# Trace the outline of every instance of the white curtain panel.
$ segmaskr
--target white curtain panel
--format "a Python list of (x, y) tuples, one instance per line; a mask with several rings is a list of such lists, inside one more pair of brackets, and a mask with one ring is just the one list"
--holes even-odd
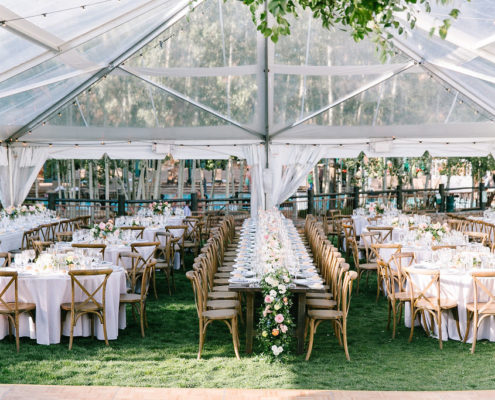
[(0, 200), (4, 207), (21, 205), (27, 196), (31, 187), (48, 156), (48, 149), (39, 147), (28, 147), (24, 148), (1, 148), (0, 153)]
[(320, 159), (323, 152), (322, 146), (308, 145), (273, 145), (269, 147), (269, 168), (265, 168), (266, 162), (266, 151), (264, 145), (250, 145), (245, 147), (245, 157), (250, 168), (251, 174), (251, 212), (254, 216), (259, 209), (277, 207), (297, 191), (298, 187), (305, 183), (306, 177)]

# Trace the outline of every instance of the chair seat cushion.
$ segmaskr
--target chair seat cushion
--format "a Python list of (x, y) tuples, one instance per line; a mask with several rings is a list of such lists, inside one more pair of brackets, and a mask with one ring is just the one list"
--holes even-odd
[(236, 292), (222, 291), (215, 291), (213, 292), (208, 292), (208, 298), (214, 300), (235, 300), (238, 298), (238, 294)]
[[(481, 314), (495, 314), (495, 304), (491, 303), (487, 308), (488, 303), (484, 302), (479, 302), (477, 303), (478, 309), (478, 311), (482, 310)], [(475, 308), (475, 307), (474, 303), (467, 303), (466, 306), (467, 310), (474, 312)]]
[(227, 278), (221, 278), (217, 279), (214, 279), (214, 284), (217, 285), (228, 285), (229, 283), (229, 279)]
[(332, 299), (333, 297), (332, 293), (328, 292), (316, 292), (312, 293), (311, 292), (307, 293), (307, 298), (310, 299)]
[[(31, 311), (36, 309), (36, 304), (32, 303), (22, 303), (18, 302), (18, 308), (19, 312), (24, 312)], [(15, 308), (15, 302), (7, 302), (8, 307), (2, 304), (0, 304), (0, 314), (7, 314), (13, 312)]]
[(327, 309), (333, 308), (337, 305), (337, 301), (327, 299), (309, 298), (307, 301), (307, 306), (310, 308)]
[(129, 293), (125, 294), (121, 294), (120, 297), (120, 303), (132, 303), (139, 302), (141, 299), (141, 295), (139, 294), (132, 293)]
[[(438, 303), (438, 298), (434, 297), (430, 297), (432, 298), (418, 300), (415, 305), (418, 308), (429, 309), (431, 310), (436, 308)], [(450, 299), (445, 298), (441, 298), (440, 301), (440, 307), (443, 309), (448, 309), (457, 307), (457, 301)]]
[(206, 305), (208, 309), (224, 309), (235, 308), (239, 306), (239, 302), (238, 300), (228, 299), (219, 299), (215, 300), (209, 300)]
[(219, 267), (217, 270), (220, 272), (231, 272), (233, 271), (233, 267), (229, 266), (222, 266), (224, 267)]
[(218, 285), (213, 287), (213, 292), (228, 292), (229, 290), (229, 286), (227, 285)]
[(234, 318), (237, 314), (237, 312), (235, 308), (230, 309), (208, 310), (202, 313), (203, 317), (208, 319), (215, 320), (230, 319)]
[(308, 317), (314, 319), (319, 320), (334, 319), (338, 319), (342, 317), (343, 315), (342, 311), (337, 310), (319, 309), (315, 309), (313, 310), (309, 310), (308, 313)]
[(230, 272), (217, 272), (214, 277), (217, 278), (229, 278), (230, 276)]
[(364, 263), (359, 265), (359, 269), (366, 270), (377, 270), (378, 267), (376, 263)]
[[(84, 304), (81, 302), (76, 302), (74, 306), (76, 312), (87, 311), (98, 311), (102, 309), (102, 308), (93, 303), (88, 303)], [(66, 311), (70, 311), (71, 309), (71, 303), (63, 303), (62, 305), (61, 303), (61, 308)]]

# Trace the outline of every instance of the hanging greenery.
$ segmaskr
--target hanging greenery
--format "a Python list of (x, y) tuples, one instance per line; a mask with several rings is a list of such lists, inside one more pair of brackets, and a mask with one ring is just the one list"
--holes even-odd
[(261, 281), (261, 286), (263, 298), (263, 305), (260, 311), (261, 316), (258, 327), (261, 349), (264, 354), (270, 357), (279, 358), (285, 356), (289, 351), (294, 323), (290, 314), (290, 310), (292, 303), (292, 294), (289, 288), (291, 281), (289, 272), (284, 268), (278, 268), (264, 275)]
[[(311, 9), (314, 19), (319, 19), (324, 27), (328, 28), (338, 25), (347, 30), (357, 42), (371, 35), (385, 55), (390, 49), (391, 30), (401, 35), (415, 27), (419, 13), (418, 4), (422, 6), (422, 12), (431, 12), (431, 0), (404, 0), (400, 2), (395, 0), (268, 0), (265, 9), (265, 0), (243, 0), (244, 4), (249, 6), (253, 21), (259, 30), (265, 37), (269, 37), (273, 42), (277, 42), (280, 35), (290, 35), (290, 24), (288, 20), (290, 16), (297, 16), (301, 9)], [(438, 33), (440, 37), (445, 38), (453, 19), (457, 18), (460, 10), (453, 8), (439, 26), (432, 28), (430, 34)], [(434, 0), (439, 4), (450, 4), (453, 0)], [(397, 14), (402, 12), (402, 18)]]

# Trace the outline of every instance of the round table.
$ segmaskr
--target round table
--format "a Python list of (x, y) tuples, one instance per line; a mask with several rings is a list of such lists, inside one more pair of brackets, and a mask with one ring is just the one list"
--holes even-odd
[[(43, 274), (33, 274), (20, 272), (18, 279), (18, 296), (19, 302), (28, 302), (36, 304), (36, 327), (28, 314), (22, 314), (20, 320), (20, 336), (36, 339), (37, 343), (46, 345), (60, 343), (61, 303), (71, 303), (71, 279), (67, 274), (60, 272), (54, 272)], [(106, 315), (107, 335), (109, 340), (115, 340), (118, 336), (118, 330), (126, 328), (126, 319), (125, 306), (120, 306), (120, 294), (126, 293), (126, 282), (124, 269), (115, 268), (107, 281), (106, 290)], [(74, 336), (91, 336), (91, 318), (84, 314), (80, 319), (74, 329)], [(90, 289), (95, 290), (102, 280), (103, 276), (89, 276), (78, 279)], [(0, 317), (0, 340), (8, 335), (8, 323), (6, 317)], [(95, 334), (100, 341), (104, 339), (102, 326), (96, 317), (95, 319)], [(63, 326), (63, 335), (70, 336), (70, 320), (69, 312)], [(14, 301), (14, 289), (12, 286), (3, 297), (7, 301)], [(0, 288), (3, 288), (10, 278), (0, 278)], [(76, 294), (76, 302), (83, 299), (80, 289)], [(101, 296), (96, 296), (97, 301), (101, 301)]]

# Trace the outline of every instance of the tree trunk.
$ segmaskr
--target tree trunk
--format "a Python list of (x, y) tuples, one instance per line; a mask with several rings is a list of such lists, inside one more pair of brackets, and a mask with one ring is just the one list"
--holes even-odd
[(191, 177), (191, 187), (190, 192), (192, 193), (196, 193), (196, 168), (197, 160), (192, 160)]
[(153, 197), (156, 200), (160, 198), (161, 180), (161, 178), (162, 160), (156, 160), (156, 165), (154, 182)]
[(225, 193), (225, 197), (228, 198), (230, 197), (230, 182), (231, 176), (232, 160), (233, 159), (229, 158), (226, 168), (226, 176)]
[[(89, 191), (89, 195), (90, 199), (95, 199), (94, 195), (93, 176), (93, 161), (89, 159), (88, 163), (89, 169), (88, 175), (89, 175), (88, 179)], [(94, 221), (94, 203), (90, 203), (90, 207), (91, 213), (90, 212), (91, 220), (92, 221)]]
[[(104, 164), (105, 172), (104, 170), (105, 176), (105, 200), (109, 200), (110, 196), (110, 192), (109, 167), (109, 161), (107, 156), (105, 156)], [(109, 205), (107, 202), (105, 205), (105, 216), (107, 220), (109, 217)]]
[(238, 189), (239, 193), (243, 192), (244, 190), (245, 171), (245, 160), (240, 160), (239, 167), (240, 173)]

